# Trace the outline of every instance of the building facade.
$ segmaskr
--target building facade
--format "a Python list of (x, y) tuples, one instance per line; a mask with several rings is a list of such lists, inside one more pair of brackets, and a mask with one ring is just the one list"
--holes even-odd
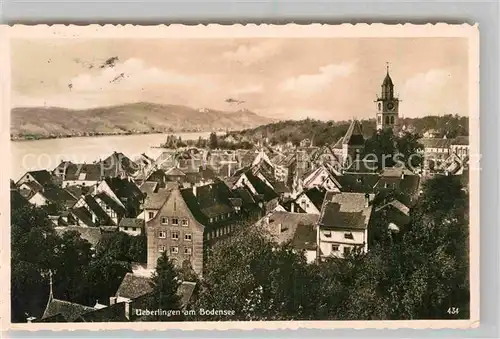
[(389, 68), (387, 65), (387, 72), (381, 87), (381, 94), (375, 102), (376, 104), (377, 130), (387, 129), (388, 128), (393, 129), (397, 125), (399, 116), (399, 99), (395, 96), (394, 91), (394, 85), (391, 78), (389, 74)]

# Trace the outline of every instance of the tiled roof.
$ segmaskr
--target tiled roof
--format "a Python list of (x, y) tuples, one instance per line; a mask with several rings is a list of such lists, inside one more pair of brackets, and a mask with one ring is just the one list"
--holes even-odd
[(92, 216), (90, 212), (84, 207), (82, 206), (83, 207), (75, 208), (71, 209), (71, 213), (79, 220), (84, 224), (90, 227), (96, 226), (95, 225), (92, 220)]
[(208, 219), (222, 214), (226, 214), (234, 211), (233, 206), (229, 198), (233, 198), (232, 193), (225, 183), (221, 181), (215, 183), (202, 186), (196, 187), (196, 197), (194, 194), (192, 188), (182, 189), (181, 194), (193, 215), (202, 225), (207, 225)]
[(178, 168), (174, 167), (173, 167), (165, 171), (165, 175), (170, 176), (185, 176), (186, 174)]
[(245, 174), (248, 179), (250, 183), (255, 189), (257, 193), (263, 195), (263, 197), (265, 201), (269, 201), (278, 197), (278, 194), (269, 186), (250, 171), (247, 171)]
[(101, 200), (115, 212), (117, 213), (118, 217), (119, 217), (123, 216), (126, 212), (125, 208), (119, 204), (116, 200), (110, 197), (107, 193), (103, 192), (96, 194), (95, 198), (97, 198)]
[(342, 192), (349, 192), (366, 193), (366, 192), (370, 193), (374, 192), (374, 187), (379, 180), (381, 175), (375, 174), (370, 174), (348, 173), (344, 173), (343, 175), (335, 176), (335, 177), (340, 184), (342, 188)]
[(87, 181), (98, 181), (104, 176), (108, 174), (105, 170), (103, 165), (97, 164), (76, 164), (70, 163), (66, 168), (64, 179), (66, 181), (78, 181), (82, 180)]
[(121, 297), (131, 299), (135, 299), (144, 295), (152, 292), (153, 288), (151, 285), (151, 279), (147, 277), (135, 275), (131, 273), (127, 273), (123, 279), (116, 293), (115, 297)]
[(152, 193), (146, 196), (144, 203), (144, 209), (146, 209), (159, 210), (164, 204), (168, 198), (170, 194), (170, 190), (166, 188), (160, 188), (156, 193)]
[[(338, 193), (328, 195), (329, 200), (325, 200), (321, 213), (319, 224), (323, 226), (329, 227), (346, 228), (365, 229), (369, 222), (373, 207), (370, 203), (367, 207), (365, 193)], [(374, 194), (369, 194), (369, 200), (373, 201)]]
[(87, 312), (94, 310), (93, 308), (75, 303), (70, 302), (57, 299), (51, 297), (48, 303), (42, 318), (43, 319), (56, 316), (61, 314), (67, 322), (72, 322), (76, 319), (81, 315)]
[(110, 217), (109, 216), (102, 208), (97, 202), (94, 197), (90, 195), (86, 195), (84, 198), (91, 212), (93, 212), (97, 217), (101, 224), (110, 225), (114, 225)]
[[(280, 244), (290, 242), (294, 248), (303, 249), (314, 249), (316, 246), (316, 233), (314, 230), (314, 226), (318, 220), (319, 216), (315, 214), (295, 213), (276, 211), (266, 217), (270, 223), (263, 225), (269, 232), (273, 239)], [(281, 226), (281, 233), (280, 230), (280, 224)]]
[(422, 138), (418, 140), (424, 147), (425, 148), (442, 148), (446, 149), (450, 147), (452, 143), (453, 139), (433, 138)]
[(101, 162), (105, 167), (109, 173), (115, 173), (112, 175), (117, 176), (120, 172), (124, 172), (127, 174), (132, 174), (138, 170), (139, 166), (134, 162), (122, 153), (115, 152), (107, 158)]
[(79, 233), (81, 238), (88, 241), (94, 247), (101, 241), (102, 237), (102, 232), (101, 228), (97, 227), (79, 226), (58, 226), (54, 228), (56, 232), (60, 236), (66, 232), (75, 231)]
[(147, 195), (153, 194), (154, 191), (158, 189), (158, 183), (153, 181), (145, 181), (140, 187), (141, 192), (142, 192)]
[(362, 127), (359, 121), (357, 120), (353, 120), (348, 129), (342, 141), (343, 144), (352, 145), (356, 145), (360, 146), (364, 145), (365, 140), (362, 131)]
[(137, 227), (142, 228), (144, 225), (144, 221), (143, 219), (131, 218), (122, 218), (119, 224), (120, 227)]
[(315, 206), (318, 210), (320, 210), (324, 200), (326, 192), (325, 190), (315, 187), (314, 187), (310, 189), (304, 192), (304, 193)]
[(76, 185), (72, 185), (70, 186), (66, 186), (64, 189), (72, 194), (74, 197), (79, 198), (83, 195), (87, 194), (89, 192), (90, 188), (91, 187), (85, 186)]
[(127, 179), (123, 179), (115, 177), (116, 178), (106, 178), (105, 180), (108, 185), (115, 194), (119, 199), (124, 198), (132, 199), (133, 198), (137, 199), (141, 199), (143, 195), (141, 191), (136, 184), (132, 182)]
[(250, 205), (255, 204), (255, 201), (250, 191), (246, 188), (237, 188), (233, 190), (234, 194), (242, 200), (243, 205)]
[(279, 181), (274, 183), (274, 188), (275, 192), (279, 194), (282, 193), (288, 193), (290, 192), (290, 188), (284, 183)]
[(125, 303), (121, 302), (122, 303), (116, 303), (112, 305), (99, 309), (94, 309), (88, 312), (81, 315), (76, 319), (75, 318), (75, 322), (125, 322), (129, 321), (125, 313)]
[(28, 172), (35, 180), (43, 186), (45, 187), (51, 185), (52, 185), (56, 182), (54, 177), (49, 171), (45, 170), (39, 170), (35, 171), (32, 171)]
[(66, 190), (55, 186), (45, 189), (42, 194), (42, 195), (50, 201), (53, 202), (58, 202), (63, 204), (68, 207), (72, 207), (77, 200), (77, 198), (69, 192)]

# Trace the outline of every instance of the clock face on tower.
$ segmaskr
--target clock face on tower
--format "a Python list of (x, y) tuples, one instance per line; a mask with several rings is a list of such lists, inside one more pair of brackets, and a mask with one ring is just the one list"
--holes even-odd
[(387, 109), (391, 111), (393, 110), (395, 106), (394, 107), (394, 103), (390, 102), (387, 104)]

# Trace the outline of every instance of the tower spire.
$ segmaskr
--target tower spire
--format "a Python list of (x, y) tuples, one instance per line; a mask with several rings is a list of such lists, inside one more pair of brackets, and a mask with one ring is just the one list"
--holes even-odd
[(386, 64), (387, 76), (389, 73), (389, 62), (386, 62)]

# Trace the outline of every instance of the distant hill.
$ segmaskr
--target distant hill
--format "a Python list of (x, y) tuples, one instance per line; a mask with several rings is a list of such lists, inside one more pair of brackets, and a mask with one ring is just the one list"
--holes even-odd
[[(349, 121), (322, 121), (310, 119), (303, 120), (289, 120), (276, 122), (237, 132), (231, 132), (231, 134), (243, 136), (251, 140), (256, 140), (267, 137), (272, 144), (283, 143), (290, 141), (297, 145), (302, 140), (307, 138), (312, 140), (314, 146), (322, 146), (326, 144), (333, 144), (346, 133), (350, 123)], [(409, 127), (410, 131), (421, 135), (425, 132), (432, 129), (437, 131), (440, 136), (446, 135), (449, 138), (453, 138), (459, 135), (468, 135), (468, 126), (469, 122), (468, 117), (453, 115), (445, 115), (441, 116), (428, 116), (420, 118), (404, 118), (400, 119), (400, 124)], [(363, 131), (365, 138), (371, 137), (376, 129), (375, 119), (361, 120)]]
[(11, 109), (11, 135), (12, 139), (33, 138), (48, 138), (73, 136), (167, 132), (207, 131), (245, 129), (273, 122), (273, 119), (267, 118), (247, 110), (241, 110), (232, 112), (207, 109), (195, 109), (190, 107), (178, 105), (166, 105), (140, 102), (129, 104), (82, 110), (76, 110), (57, 107), (23, 107)]

